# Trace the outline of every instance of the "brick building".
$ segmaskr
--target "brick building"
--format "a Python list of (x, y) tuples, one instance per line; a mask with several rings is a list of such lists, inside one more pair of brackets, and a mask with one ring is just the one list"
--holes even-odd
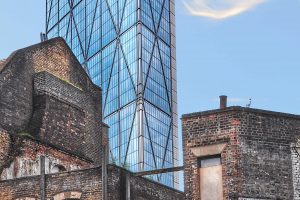
[(207, 200), (214, 199), (237, 199), (241, 200), (250, 199), (252, 200), (257, 199), (261, 200), (266, 199), (300, 199), (300, 120), (300, 116), (296, 115), (275, 112), (241, 107), (226, 107), (225, 103), (221, 102), (221, 109), (188, 114), (182, 116), (183, 139), (185, 171), (185, 185), (186, 199), (203, 199)]
[(91, 200), (98, 199), (138, 199), (142, 200), (151, 199), (183, 199), (183, 193), (152, 181), (135, 175), (121, 168), (111, 165), (107, 165), (107, 152), (108, 146), (106, 125), (101, 122), (102, 115), (101, 106), (101, 88), (94, 85), (63, 39), (57, 38), (19, 50), (15, 52), (5, 60), (0, 61), (0, 200), (26, 200), (45, 199), (49, 200), (76, 199), (86, 199)]
[[(0, 200), (30, 200), (45, 199), (50, 200), (77, 199), (92, 200), (96, 199), (111, 200), (123, 199), (144, 200), (179, 200), (184, 199), (183, 193), (150, 180), (140, 177), (151, 172), (135, 174), (116, 166), (107, 164), (108, 158), (107, 126), (101, 122), (102, 115), (101, 106), (101, 88), (94, 85), (63, 39), (56, 38), (15, 52), (5, 60), (0, 60)], [(295, 115), (241, 107), (226, 107), (226, 100), (222, 98), (220, 109), (183, 115), (182, 120), (185, 172), (185, 199), (202, 200), (235, 199), (239, 200), (290, 199), (300, 200), (300, 116)], [(165, 173), (169, 170), (181, 170), (177, 169), (165, 169), (154, 173)]]

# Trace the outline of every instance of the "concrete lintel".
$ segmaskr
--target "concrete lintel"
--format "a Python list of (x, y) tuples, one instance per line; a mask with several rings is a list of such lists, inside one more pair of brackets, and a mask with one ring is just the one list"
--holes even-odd
[(218, 143), (220, 144), (215, 144), (202, 146), (196, 147), (191, 148), (192, 153), (197, 157), (201, 157), (214, 155), (221, 154), (221, 153), (224, 149), (226, 147), (227, 143)]

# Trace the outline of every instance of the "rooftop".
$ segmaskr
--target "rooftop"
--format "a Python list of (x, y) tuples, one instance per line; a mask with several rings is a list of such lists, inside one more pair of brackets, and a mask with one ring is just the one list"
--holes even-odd
[(288, 113), (278, 112), (260, 109), (250, 108), (238, 106), (230, 106), (232, 107), (227, 107), (223, 109), (217, 109), (204, 111), (191, 113), (185, 114), (182, 115), (182, 119), (204, 116), (214, 114), (218, 114), (228, 112), (240, 112), (257, 113), (272, 116), (288, 118), (300, 119), (300, 115), (292, 114)]

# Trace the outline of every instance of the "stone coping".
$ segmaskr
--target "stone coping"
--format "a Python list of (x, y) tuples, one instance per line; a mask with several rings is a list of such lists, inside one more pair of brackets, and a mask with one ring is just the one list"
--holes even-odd
[(244, 112), (261, 114), (276, 117), (291, 118), (300, 120), (300, 115), (293, 114), (280, 112), (265, 110), (261, 109), (249, 108), (238, 106), (232, 106), (224, 109), (217, 109), (199, 112), (197, 112), (185, 114), (182, 115), (181, 119), (186, 119), (196, 117), (205, 116), (213, 114), (219, 114), (229, 112)]

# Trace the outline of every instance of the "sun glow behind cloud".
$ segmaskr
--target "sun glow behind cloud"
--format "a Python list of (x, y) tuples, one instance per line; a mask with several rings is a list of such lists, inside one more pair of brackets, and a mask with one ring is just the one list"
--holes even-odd
[(199, 16), (206, 17), (218, 20), (219, 19), (223, 19), (238, 15), (249, 10), (253, 8), (259, 4), (266, 2), (268, 0), (183, 0), (184, 5), (186, 8), (189, 14), (196, 16)]

